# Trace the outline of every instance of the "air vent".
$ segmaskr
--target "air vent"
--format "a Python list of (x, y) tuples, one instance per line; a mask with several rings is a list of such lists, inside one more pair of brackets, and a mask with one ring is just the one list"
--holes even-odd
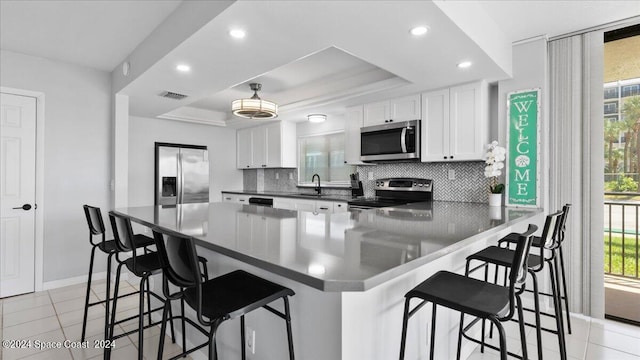
[(168, 91), (165, 91), (160, 94), (161, 97), (163, 97), (177, 100), (181, 100), (187, 97), (187, 95), (177, 93)]

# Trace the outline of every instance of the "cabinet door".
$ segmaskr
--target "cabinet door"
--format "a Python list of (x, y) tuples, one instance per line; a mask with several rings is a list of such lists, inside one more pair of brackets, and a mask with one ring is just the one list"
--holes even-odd
[(237, 168), (239, 169), (252, 168), (252, 129), (242, 129), (237, 131)]
[(333, 206), (334, 206), (333, 202), (329, 201), (316, 201), (315, 207), (315, 211), (319, 213), (333, 213)]
[(394, 122), (403, 121), (415, 120), (421, 118), (421, 109), (420, 94), (416, 94), (410, 96), (394, 99), (390, 101), (390, 109), (389, 120)]
[(421, 161), (426, 162), (448, 161), (449, 157), (449, 88), (443, 90), (435, 91), (422, 94), (422, 110), (421, 133)]
[(364, 126), (368, 126), (384, 124), (385, 122), (389, 120), (390, 111), (389, 110), (390, 105), (389, 101), (378, 102), (364, 105), (364, 117), (363, 122)]
[(261, 126), (259, 127), (252, 128), (252, 167), (259, 168), (265, 168), (267, 165), (267, 160), (266, 147), (267, 143), (266, 136), (266, 127)]
[(334, 202), (333, 205), (333, 213), (338, 213), (347, 212), (348, 210), (348, 204), (345, 202)]
[(302, 200), (296, 199), (295, 202), (295, 210), (312, 212), (316, 211), (316, 201), (310, 200)]
[(280, 123), (275, 123), (265, 126), (265, 135), (266, 161), (265, 163), (266, 167), (282, 167), (282, 143), (281, 128)]
[(485, 82), (467, 84), (450, 88), (450, 158), (455, 161), (478, 160), (482, 160), (484, 153), (484, 146), (486, 145), (488, 136), (488, 90)]
[(361, 163), (360, 158), (361, 149), (360, 148), (361, 142), (360, 129), (363, 125), (363, 106), (354, 106), (346, 109), (345, 122), (345, 163), (350, 164), (357, 164)]

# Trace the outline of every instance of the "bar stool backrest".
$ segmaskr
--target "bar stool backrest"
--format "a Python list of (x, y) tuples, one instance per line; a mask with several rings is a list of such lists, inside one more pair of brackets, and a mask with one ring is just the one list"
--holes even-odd
[[(565, 212), (561, 210), (547, 216), (544, 227), (543, 232), (541, 236), (541, 250), (542, 252), (544, 249), (551, 250), (558, 246), (558, 235)], [(540, 255), (543, 257), (543, 254)]]
[(132, 256), (132, 264), (135, 269), (136, 266), (136, 251), (133, 251), (136, 247), (134, 243), (134, 235), (130, 219), (126, 217), (115, 214), (113, 211), (109, 211), (109, 216), (115, 241), (116, 248), (118, 253), (127, 252), (131, 252)]
[(154, 239), (159, 253), (161, 264), (168, 280), (176, 286), (187, 288), (197, 286), (201, 280), (197, 254), (192, 239), (188, 237), (163, 234), (154, 228)]
[(83, 207), (89, 229), (90, 233), (89, 242), (94, 246), (99, 245), (93, 241), (93, 236), (102, 235), (102, 243), (106, 242), (105, 241), (105, 227), (101, 213), (100, 208), (87, 205), (83, 205)]
[(176, 286), (182, 288), (195, 288), (196, 292), (196, 304), (195, 308), (199, 321), (205, 325), (210, 325), (211, 321), (205, 320), (202, 314), (202, 278), (198, 261), (198, 257), (193, 239), (189, 237), (166, 233), (159, 229), (153, 229), (154, 238), (157, 250), (163, 270), (163, 290), (166, 297), (173, 297), (169, 292), (168, 282)]
[[(509, 277), (509, 299), (508, 312), (501, 314), (499, 318), (506, 319), (510, 319), (515, 312), (515, 303), (514, 303), (516, 291), (518, 291), (518, 287), (522, 288), (522, 284), (526, 281), (528, 266), (527, 267), (529, 253), (533, 237), (533, 233), (539, 228), (536, 225), (530, 224), (526, 232), (520, 234), (518, 238), (518, 242), (515, 249)], [(507, 311), (506, 307), (503, 311)]]
[(559, 228), (557, 236), (557, 246), (561, 246), (562, 242), (564, 241), (566, 228), (566, 224), (570, 208), (571, 208), (571, 204), (568, 203), (563, 206), (563, 215), (560, 220), (559, 224)]

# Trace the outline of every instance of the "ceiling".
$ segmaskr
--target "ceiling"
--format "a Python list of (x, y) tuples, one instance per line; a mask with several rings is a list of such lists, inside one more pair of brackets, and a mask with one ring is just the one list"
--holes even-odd
[[(484, 78), (493, 81), (510, 77), (510, 43), (542, 35), (552, 37), (630, 17), (640, 15), (640, 1), (538, 1), (522, 0), (500, 1), (266, 1), (231, 1), (229, 6), (149, 64), (133, 78), (125, 79), (119, 91), (130, 96), (130, 112), (134, 115), (175, 119), (236, 127), (251, 125), (251, 121), (235, 119), (229, 112), (231, 100), (251, 96), (249, 82), (262, 82), (263, 88), (259, 95), (280, 105), (280, 119), (298, 121), (311, 111), (337, 115), (347, 106)], [(0, 5), (0, 49), (64, 61), (113, 72), (112, 78), (118, 76), (121, 63), (143, 49), (146, 42), (163, 41), (157, 35), (173, 16), (174, 24), (191, 9), (198, 9), (193, 3), (163, 0), (127, 1), (21, 1), (1, 0)], [(421, 24), (428, 25), (431, 30), (419, 39), (409, 34), (409, 28)], [(228, 31), (236, 26), (247, 30), (247, 37), (241, 40), (229, 38)], [(166, 90), (189, 95), (180, 101), (163, 98), (157, 95)], [(192, 70), (185, 74), (174, 71), (177, 63), (188, 63)], [(462, 60), (473, 60), (472, 68), (460, 70), (455, 65)]]

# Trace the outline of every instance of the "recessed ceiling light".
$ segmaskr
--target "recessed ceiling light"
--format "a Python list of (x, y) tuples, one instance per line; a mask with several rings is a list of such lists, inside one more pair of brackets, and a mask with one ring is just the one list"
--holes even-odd
[(180, 64), (176, 66), (176, 70), (177, 70), (181, 72), (189, 72), (190, 70), (190, 66), (185, 64)]
[(459, 64), (458, 62), (457, 67), (462, 68), (468, 68), (473, 64), (469, 61), (465, 61), (460, 63)]
[(241, 39), (245, 37), (246, 36), (246, 32), (244, 30), (240, 29), (234, 29), (229, 32), (230, 36), (235, 37), (233, 38)]
[(411, 34), (415, 36), (419, 36), (423, 35), (427, 33), (429, 29), (427, 26), (419, 26), (412, 28), (410, 31)]

